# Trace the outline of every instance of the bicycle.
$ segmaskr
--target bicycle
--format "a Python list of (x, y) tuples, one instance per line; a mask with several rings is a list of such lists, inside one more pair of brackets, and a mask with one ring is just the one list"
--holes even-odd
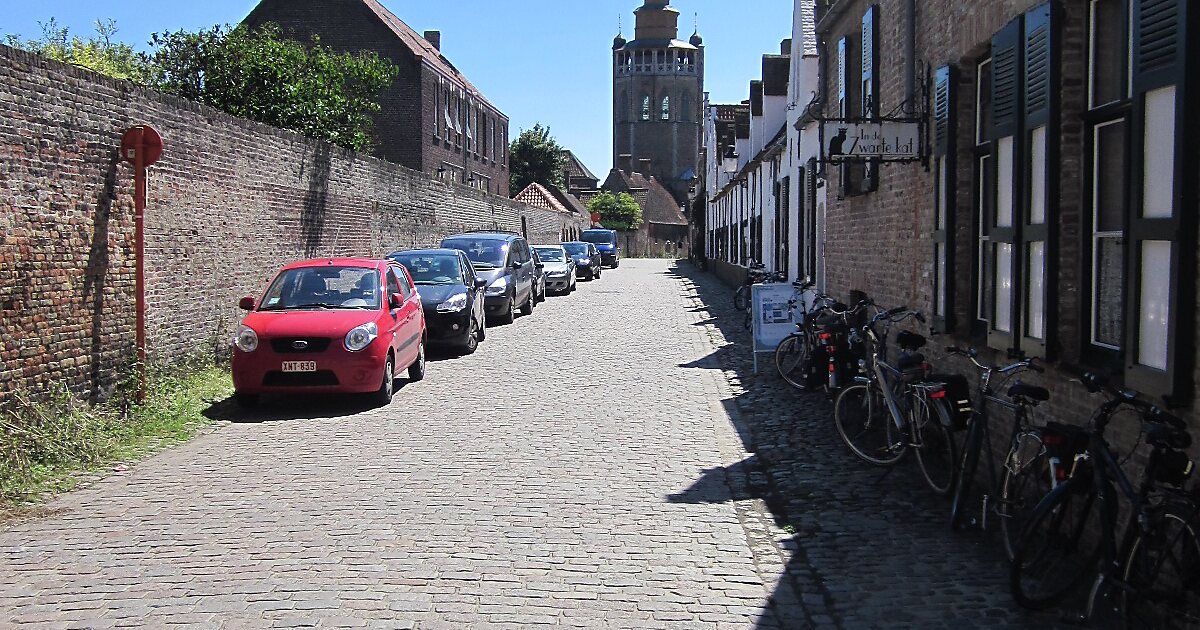
[[(997, 374), (1010, 378), (1026, 370), (1041, 373), (1045, 370), (1030, 357), (1002, 367), (982, 364), (975, 348), (946, 347), (947, 353), (966, 357), (980, 372), (975, 404), (972, 405), (965, 379), (947, 390), (959, 390), (960, 394), (952, 396), (957, 417), (968, 415), (951, 510), (951, 527), (959, 530), (971, 525), (986, 531), (990, 513), (999, 518), (1006, 555), (1011, 560), (1025, 518), (1041, 498), (1057, 484), (1061, 461), (1071, 459), (1072, 452), (1058, 452), (1061, 446), (1075, 444), (1069, 426), (1050, 423), (1044, 427), (1034, 427), (1030, 421), (1031, 411), (1040, 403), (1049, 400), (1049, 392), (1043, 388), (1016, 381), (1006, 392), (1009, 400), (1001, 399), (992, 386), (992, 377)], [(991, 440), (989, 404), (1013, 411), (1014, 418), (1000, 477), (996, 475), (995, 456)], [(980, 499), (978, 518), (968, 517), (968, 505), (981, 454), (987, 453), (988, 484)]]
[[(777, 347), (774, 355), (775, 365), (782, 379), (794, 387), (803, 390), (808, 389), (814, 377), (812, 359), (815, 354), (815, 344), (817, 337), (815, 326), (815, 318), (832, 302), (832, 298), (818, 291), (813, 297), (811, 307), (807, 309), (796, 324), (796, 330), (782, 340)], [(815, 281), (797, 281), (792, 284), (796, 292), (788, 303), (789, 314), (794, 314), (798, 304), (802, 304), (800, 297), (815, 285)]]
[[(909, 450), (915, 451), (919, 467), (928, 486), (937, 494), (944, 496), (952, 490), (955, 480), (956, 447), (949, 433), (951, 419), (945, 401), (944, 384), (925, 381), (930, 369), (923, 355), (915, 351), (926, 344), (924, 336), (903, 330), (896, 339), (903, 352), (894, 367), (886, 361), (886, 344), (891, 326), (911, 317), (923, 322), (922, 315), (903, 306), (876, 314), (860, 331), (871, 350), (862, 361), (863, 375), (854, 377), (854, 383), (841, 391), (835, 400), (834, 419), (839, 436), (854, 455), (866, 462), (880, 466), (891, 466), (899, 463)], [(881, 335), (875, 328), (880, 321), (886, 324)]]
[[(1023, 531), (1011, 568), (1010, 585), (1015, 600), (1024, 607), (1041, 610), (1056, 604), (1090, 578), (1094, 578), (1083, 611), (1072, 619), (1079, 622), (1092, 618), (1100, 592), (1117, 595), (1117, 607), (1127, 622), (1142, 620), (1134, 616), (1149, 615), (1167, 623), (1200, 624), (1200, 520), (1200, 505), (1194, 495), (1181, 489), (1194, 467), (1185, 450), (1192, 443), (1183, 421), (1138, 398), (1135, 392), (1118, 390), (1094, 375), (1086, 374), (1082, 382), (1091, 393), (1105, 393), (1108, 398), (1096, 412), (1088, 428), (1081, 428), (1088, 444), (1074, 459), (1067, 478), (1038, 504)], [(1113, 415), (1123, 408), (1133, 409), (1141, 420), (1142, 436), (1151, 448), (1142, 479), (1136, 491), (1104, 436)], [(1128, 519), (1118, 547), (1118, 500), (1123, 494), (1128, 504)]]

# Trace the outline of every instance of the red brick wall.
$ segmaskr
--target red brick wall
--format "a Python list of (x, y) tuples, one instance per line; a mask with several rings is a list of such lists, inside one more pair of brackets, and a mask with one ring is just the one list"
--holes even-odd
[(461, 186), (445, 184), (409, 169), (225, 114), (201, 105), (167, 96), (0, 46), (0, 310), (0, 398), (16, 387), (65, 383), (78, 391), (104, 389), (120, 366), (134, 357), (134, 279), (131, 168), (116, 159), (121, 132), (132, 124), (149, 123), (161, 131), (168, 149), (150, 172), (146, 221), (147, 339), (151, 359), (165, 362), (199, 351), (224, 350), (240, 316), (235, 304), (240, 296), (257, 293), (282, 263), (300, 258), (337, 254), (380, 255), (401, 247), (434, 245), (447, 233), (486, 226), (517, 230), (526, 216), (530, 239), (556, 243), (569, 218)]

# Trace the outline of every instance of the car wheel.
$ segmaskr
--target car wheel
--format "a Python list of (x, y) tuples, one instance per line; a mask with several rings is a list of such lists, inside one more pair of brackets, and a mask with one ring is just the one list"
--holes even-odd
[(390, 353), (385, 363), (382, 382), (379, 389), (375, 394), (375, 401), (381, 406), (389, 405), (394, 395), (395, 362), (393, 357)]
[(616, 269), (615, 268), (619, 267), (620, 261), (619, 259), (615, 259), (613, 264), (612, 267), (612, 268)]
[(522, 315), (527, 316), (532, 314), (534, 306), (535, 294), (535, 290), (533, 286), (531, 288), (525, 304), (520, 309)]
[(472, 318), (470, 330), (466, 336), (462, 348), (463, 354), (472, 354), (478, 349), (479, 337), (477, 330), (478, 326)]
[(417, 382), (423, 380), (426, 370), (425, 343), (423, 338), (419, 343), (418, 350), (418, 355), (416, 359), (408, 368), (409, 380), (413, 382)]
[(515, 318), (515, 293), (507, 302), (507, 312), (497, 317), (498, 323), (505, 324), (511, 324)]
[(252, 394), (241, 392), (235, 392), (234, 397), (234, 401), (239, 407), (246, 408), (253, 408), (259, 403), (259, 396), (256, 394)]

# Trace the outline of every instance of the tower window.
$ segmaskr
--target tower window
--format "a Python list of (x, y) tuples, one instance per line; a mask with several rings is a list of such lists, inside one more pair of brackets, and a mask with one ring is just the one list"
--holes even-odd
[(670, 96), (663, 96), (661, 103), (661, 120), (670, 120)]
[(651, 97), (648, 95), (644, 95), (642, 101), (642, 106), (641, 119), (645, 121), (650, 120), (651, 110)]

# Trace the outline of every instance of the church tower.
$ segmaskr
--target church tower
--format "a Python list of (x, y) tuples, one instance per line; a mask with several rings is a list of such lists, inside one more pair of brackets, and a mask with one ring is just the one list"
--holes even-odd
[(695, 32), (687, 42), (678, 39), (679, 11), (669, 5), (669, 0), (647, 0), (635, 11), (636, 21), (635, 38), (629, 42), (619, 34), (613, 42), (614, 76), (614, 168), (656, 176), (681, 205), (686, 205), (689, 191), (700, 171), (704, 62), (703, 40)]

